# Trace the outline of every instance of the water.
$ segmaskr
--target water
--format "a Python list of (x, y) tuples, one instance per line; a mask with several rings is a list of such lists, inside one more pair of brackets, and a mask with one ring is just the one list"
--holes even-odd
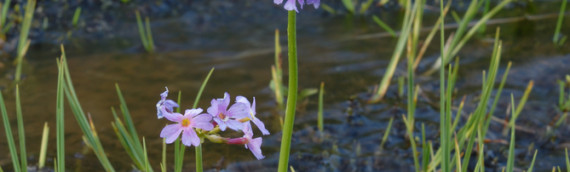
[[(113, 84), (120, 85), (140, 136), (145, 136), (152, 164), (157, 170), (161, 154), (160, 129), (170, 122), (156, 119), (155, 104), (166, 85), (171, 91), (170, 98), (175, 98), (177, 91), (182, 91), (182, 107), (190, 108), (202, 81), (211, 68), (216, 67), (198, 105), (205, 110), (211, 99), (222, 97), (224, 92), (237, 96), (256, 97), (258, 117), (264, 122), (271, 135), (264, 137), (262, 149), (266, 159), (259, 161), (246, 149), (241, 146), (214, 144), (206, 141), (203, 149), (204, 165), (207, 170), (224, 169), (231, 171), (273, 171), (277, 167), (278, 153), (281, 137), (279, 116), (283, 114), (277, 107), (268, 85), (271, 78), (270, 68), (273, 63), (273, 35), (275, 27), (281, 30), (282, 45), (286, 45), (286, 12), (268, 2), (237, 3), (216, 1), (190, 3), (188, 8), (168, 3), (160, 5), (110, 5), (110, 14), (96, 13), (98, 5), (85, 11), (85, 19), (101, 18), (101, 20), (86, 20), (84, 29), (70, 29), (72, 36), (64, 40), (71, 75), (79, 98), (85, 111), (91, 114), (111, 163), (120, 171), (130, 171), (132, 162), (122, 148), (110, 124), (112, 117), (110, 107), (119, 105)], [(349, 38), (382, 31), (367, 17), (347, 18), (343, 16), (332, 16), (323, 11), (307, 8), (298, 15), (299, 75), (299, 88), (317, 88), (321, 82), (325, 82), (325, 133), (321, 138), (316, 130), (317, 97), (313, 96), (299, 105), (293, 139), (290, 164), (298, 171), (413, 171), (413, 162), (409, 143), (401, 116), (406, 113), (405, 98), (398, 96), (395, 82), (390, 87), (385, 100), (376, 104), (365, 104), (375, 85), (379, 83), (397, 40), (387, 37), (353, 41)], [(494, 35), (495, 26), (501, 26), (504, 47), (499, 76), (503, 73), (507, 62), (512, 61), (513, 65), (495, 115), (503, 120), (509, 102), (507, 98), (512, 92), (518, 101), (528, 82), (534, 80), (535, 86), (517, 124), (533, 132), (517, 130), (516, 166), (526, 169), (532, 157), (531, 147), (539, 150), (535, 170), (550, 170), (554, 165), (564, 165), (563, 151), (570, 141), (567, 133), (570, 129), (566, 123), (555, 131), (552, 138), (546, 137), (547, 127), (559, 113), (555, 110), (558, 99), (558, 80), (570, 73), (568, 43), (557, 49), (551, 41), (556, 18), (532, 21), (530, 28), (518, 22), (490, 26), (485, 37), (470, 42), (459, 54), (461, 61), (454, 105), (458, 105), (461, 98), (466, 95), (465, 116), (473, 111), (480, 95), (481, 71), (487, 70), (493, 43), (487, 40)], [(23, 110), (30, 164), (37, 162), (42, 126), (47, 121), (51, 127), (47, 165), (53, 164), (55, 154), (55, 95), (57, 75), (55, 58), (59, 56), (58, 38), (67, 34), (65, 28), (53, 27), (36, 36), (37, 43), (30, 50), (25, 71), (26, 75), (21, 87)], [(438, 102), (439, 80), (435, 75), (417, 77), (423, 93), (419, 100), (416, 117), (416, 128), (426, 127), (428, 139), (438, 146), (439, 111), (433, 104)], [(83, 171), (102, 171), (101, 166), (93, 154), (87, 151), (81, 139), (82, 135), (70, 110), (66, 108), (66, 151), (68, 168)], [(492, 122), (488, 138), (496, 142), (486, 144), (487, 170), (498, 171), (505, 164), (509, 137), (501, 135), (502, 123)], [(126, 11), (138, 8), (151, 11), (152, 30), (158, 49), (156, 54), (143, 53), (132, 13)], [(420, 72), (425, 71), (438, 55), (439, 47), (431, 46), (419, 67)], [(9, 111), (14, 112), (13, 94), (8, 77), (1, 79)], [(381, 152), (379, 144), (390, 118), (394, 118), (394, 123), (387, 142)], [(389, 17), (402, 14), (392, 9), (380, 13), (391, 26), (397, 25), (397, 20)], [(193, 149), (187, 149), (185, 169), (194, 170)], [(0, 165), (9, 171), (11, 167), (8, 153), (0, 156)], [(555, 8), (557, 3), (543, 2), (539, 9), (546, 13)], [(510, 6), (500, 17), (517, 16), (518, 8)], [(437, 13), (428, 10), (426, 23), (432, 23)], [(405, 75), (404, 64), (400, 64), (395, 76)], [(1, 138), (0, 149), (7, 152), (7, 142)], [(561, 32), (566, 33), (570, 23), (567, 18)], [(170, 145), (168, 164), (173, 165)], [(15, 127), (15, 117), (11, 115), (11, 123)], [(255, 128), (255, 137), (262, 135)], [(10, 74), (13, 69), (8, 68), (5, 75)], [(101, 28), (92, 32), (87, 28)], [(436, 39), (432, 45), (440, 45)], [(161, 8), (173, 9), (175, 13)]]

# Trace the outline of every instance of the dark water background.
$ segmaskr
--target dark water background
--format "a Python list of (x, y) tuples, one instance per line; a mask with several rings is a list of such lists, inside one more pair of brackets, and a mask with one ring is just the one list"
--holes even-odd
[[(185, 2), (171, 1), (154, 2), (136, 1), (126, 4), (105, 1), (55, 2), (48, 1), (37, 4), (43, 11), (37, 14), (35, 28), (30, 36), (33, 41), (24, 70), (25, 78), (20, 87), (30, 165), (36, 165), (43, 123), (47, 121), (51, 129), (47, 165), (51, 166), (55, 152), (55, 97), (57, 74), (55, 58), (60, 55), (59, 44), (65, 45), (71, 74), (77, 93), (85, 111), (91, 114), (110, 160), (118, 171), (132, 171), (131, 161), (121, 146), (110, 124), (112, 120), (110, 107), (119, 105), (114, 88), (115, 82), (120, 85), (139, 133), (146, 138), (151, 162), (156, 170), (159, 166), (161, 147), (160, 131), (167, 121), (156, 119), (155, 104), (166, 85), (171, 91), (170, 97), (174, 99), (176, 91), (182, 91), (182, 107), (190, 108), (201, 82), (211, 68), (216, 68), (198, 106), (206, 110), (211, 99), (222, 97), (225, 91), (234, 96), (256, 97), (258, 117), (263, 120), (271, 135), (264, 137), (262, 149), (266, 159), (258, 161), (249, 151), (240, 146), (205, 143), (203, 151), (205, 169), (225, 169), (232, 171), (276, 171), (281, 136), (279, 117), (282, 113), (277, 107), (268, 84), (271, 78), (270, 68), (273, 63), (273, 34), (275, 29), (281, 29), (281, 44), (286, 45), (286, 11), (270, 2), (196, 1)], [(406, 113), (405, 98), (398, 96), (395, 81), (390, 87), (385, 100), (376, 104), (365, 104), (375, 85), (379, 83), (395, 47), (396, 39), (388, 37), (359, 40), (352, 40), (357, 36), (383, 32), (370, 18), (373, 13), (394, 27), (398, 27), (404, 13), (392, 4), (385, 7), (375, 7), (364, 16), (332, 15), (320, 9), (305, 8), (298, 14), (299, 88), (317, 88), (321, 82), (325, 82), (325, 134), (321, 138), (316, 130), (317, 96), (310, 97), (299, 107), (294, 131), (290, 164), (298, 171), (413, 171), (411, 150), (401, 115)], [(462, 122), (474, 110), (481, 91), (481, 75), (488, 67), (495, 27), (500, 26), (504, 49), (499, 73), (501, 77), (508, 61), (512, 61), (513, 65), (495, 115), (503, 120), (509, 103), (508, 96), (512, 93), (518, 101), (528, 82), (534, 80), (535, 86), (517, 124), (529, 130), (517, 130), (515, 166), (527, 169), (535, 149), (539, 150), (535, 169), (539, 171), (549, 170), (554, 166), (564, 166), (564, 149), (570, 144), (570, 125), (566, 122), (549, 137), (545, 134), (549, 125), (561, 113), (556, 110), (558, 99), (558, 81), (570, 72), (570, 53), (568, 43), (556, 48), (551, 41), (556, 21), (555, 17), (540, 20), (512, 22), (489, 26), (486, 33), (469, 42), (459, 54), (461, 64), (456, 89), (454, 107), (466, 95), (466, 102)], [(428, 139), (438, 145), (439, 111), (430, 104), (439, 100), (439, 80), (436, 75), (418, 77), (416, 81), (424, 92), (417, 104), (416, 129), (425, 123)], [(66, 140), (67, 168), (76, 171), (103, 171), (98, 161), (82, 142), (81, 133), (72, 114), (66, 110)], [(506, 163), (509, 137), (501, 134), (504, 125), (493, 121), (487, 138), (498, 142), (486, 144), (486, 168), (498, 172)], [(558, 13), (559, 1), (535, 1), (536, 12), (524, 12), (531, 5), (520, 2), (510, 4), (495, 18), (518, 17), (527, 14), (532, 15)], [(157, 53), (147, 55), (141, 46), (134, 16), (134, 9), (150, 17)], [(4, 53), (1, 84), (9, 112), (14, 112), (13, 91), (10, 86), (13, 69), (9, 65), (9, 55)], [(437, 35), (419, 67), (420, 73), (430, 67), (439, 54)], [(6, 140), (0, 140), (0, 164), (3, 168), (10, 172), (11, 166)], [(438, 5), (431, 3), (434, 8), (426, 8), (424, 25), (430, 26), (438, 15)], [(79, 27), (74, 29), (69, 22), (76, 6), (81, 6), (83, 11)], [(388, 122), (393, 116), (394, 122), (388, 141), (381, 152), (379, 146)], [(185, 167), (186, 171), (194, 171), (193, 149), (187, 149)], [(563, 34), (569, 34), (570, 21), (567, 15), (561, 30)], [(49, 18), (49, 27), (40, 30), (37, 22)], [(400, 64), (395, 76), (405, 76), (405, 64)], [(469, 3), (454, 4), (454, 9), (461, 13)], [(325, 2), (336, 9), (343, 10), (340, 2)], [(172, 166), (172, 153), (169, 149), (168, 167)], [(15, 115), (11, 113), (11, 124), (15, 127)], [(262, 135), (255, 130), (255, 137)], [(6, 138), (1, 131), (0, 138)]]

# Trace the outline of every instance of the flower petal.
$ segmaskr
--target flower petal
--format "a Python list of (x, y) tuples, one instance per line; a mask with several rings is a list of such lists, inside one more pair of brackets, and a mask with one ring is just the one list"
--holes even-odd
[(239, 119), (248, 117), (251, 118), (250, 115), (250, 107), (243, 103), (236, 103), (231, 106), (226, 115), (226, 116)]
[(263, 159), (264, 157), (260, 148), (260, 147), (262, 143), (262, 139), (263, 138), (260, 137), (250, 140), (248, 144), (247, 143), (247, 148), (251, 151), (258, 160)]
[(213, 125), (210, 121), (212, 120), (212, 117), (208, 114), (202, 114), (195, 116), (192, 120), (192, 126), (198, 128), (208, 131), (212, 130), (214, 126)]
[(281, 4), (283, 0), (274, 0), (274, 2), (275, 4), (280, 5)]
[(221, 131), (225, 131), (227, 127), (227, 124), (225, 122), (218, 118), (213, 118), (213, 119), (218, 125)]
[(197, 146), (200, 144), (200, 138), (199, 138), (194, 130), (195, 129), (190, 128), (185, 130), (184, 131), (182, 135), (182, 143), (187, 146), (192, 146), (190, 145)]
[(181, 121), (183, 116), (181, 115), (183, 114), (177, 113), (169, 113), (164, 110), (164, 108), (163, 106), (162, 112), (164, 116), (165, 117), (169, 120), (173, 122), (179, 122)]
[(317, 9), (318, 8), (320, 4), (320, 0), (307, 0), (307, 2), (305, 3), (309, 4), (313, 4), (314, 8)]
[(243, 96), (237, 96), (236, 99), (236, 103), (243, 103), (247, 105), (247, 106), (251, 106), (249, 100)]
[(299, 5), (300, 3), (301, 9), (303, 9), (304, 1), (305, 0), (298, 0)]
[(252, 118), (252, 122), (259, 128), (263, 135), (268, 135), (270, 134), (268, 130), (265, 127), (264, 123), (260, 120), (257, 118), (253, 119)]
[(193, 117), (200, 114), (203, 110), (200, 108), (196, 108), (198, 109), (189, 109), (185, 110), (185, 112), (184, 116), (187, 117)]
[(173, 142), (177, 139), (180, 134), (182, 130), (181, 126), (178, 124), (173, 124), (165, 126), (161, 132), (160, 137), (162, 138), (166, 138), (165, 142), (169, 144)]
[(215, 117), (216, 115), (217, 117), (218, 111), (218, 101), (216, 99), (212, 99), (211, 104), (211, 105), (207, 110), (208, 113)]
[(297, 12), (298, 14), (298, 10), (297, 9), (295, 0), (287, 0), (287, 1), (284, 6), (285, 9), (289, 11), (292, 11), (293, 10)]
[(240, 122), (236, 120), (230, 120), (226, 121), (227, 124), (229, 128), (230, 128), (237, 131), (240, 130), (244, 129), (243, 128), (243, 124)]

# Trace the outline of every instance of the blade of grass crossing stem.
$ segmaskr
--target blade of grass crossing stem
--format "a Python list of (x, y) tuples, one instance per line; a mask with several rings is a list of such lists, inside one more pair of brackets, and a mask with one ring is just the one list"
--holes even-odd
[(66, 60), (65, 50), (61, 45), (61, 51), (62, 53), (61, 58), (61, 62), (57, 64), (62, 68), (61, 70), (63, 81), (61, 81), (63, 85), (62, 86), (63, 91), (70, 105), (70, 109), (71, 109), (77, 122), (85, 137), (86, 144), (91, 146), (91, 148), (102, 165), (106, 171), (114, 172), (115, 171), (108, 158), (102, 146), (95, 130), (89, 123), (77, 97), (73, 85)]
[[(402, 54), (402, 52), (406, 44), (411, 28), (414, 16), (416, 12), (418, 5), (417, 1), (413, 4), (413, 9), (408, 5), (406, 7), (403, 24), (401, 34), (399, 38), (394, 52), (391, 58), (390, 62), (380, 83), (378, 88), (373, 96), (369, 101), (369, 103), (373, 103), (377, 102), (381, 100), (385, 94), (391, 81), (393, 75), (398, 62)], [(407, 3), (410, 4), (410, 2)], [(406, 0), (409, 1), (411, 0)]]
[(10, 156), (13, 163), (14, 171), (18, 172), (21, 171), (21, 167), (19, 162), (18, 155), (13, 137), (13, 135), (10, 124), (3, 96), (0, 90), (0, 110), (2, 114), (2, 118), (3, 122), (9, 149), (10, 153)]
[(533, 170), (536, 158), (537, 152), (537, 150), (535, 150), (535, 152), (533, 156), (533, 158), (531, 162), (531, 164), (527, 171), (528, 172), (533, 172)]
[(279, 36), (279, 31), (277, 28), (275, 31), (275, 57), (274, 55), (275, 61), (275, 66), (272, 67), (272, 74), (274, 85), (276, 102), (280, 108), (283, 107), (283, 98), (282, 79), (282, 75), (281, 54), (281, 48)]
[(517, 106), (516, 110), (510, 111), (513, 112), (512, 120), (509, 122), (509, 126), (507, 127), (515, 127), (515, 120), (513, 119), (517, 119), (524, 106), (529, 95), (532, 90), (534, 84), (535, 83), (531, 80), (527, 86), (519, 103)]
[(373, 19), (377, 25), (381, 27), (386, 31), (393, 37), (396, 37), (396, 35), (393, 29), (392, 29), (375, 15), (373, 15)]
[(19, 82), (21, 78), (21, 71), (23, 60), (24, 57), (26, 52), (29, 45), (28, 40), (28, 36), (31, 25), (31, 23), (33, 19), (33, 15), (36, 3), (36, 0), (28, 0), (25, 9), (24, 19), (22, 24), (21, 31), (19, 36), (19, 40), (17, 50), (17, 57), (16, 64), (17, 64), (15, 76), (15, 82)]
[(283, 129), (282, 138), (279, 155), (279, 159), (278, 172), (286, 172), (289, 165), (289, 161), (290, 147), (292, 134), (294, 123), (296, 106), (298, 90), (297, 91), (298, 84), (297, 57), (296, 24), (296, 11), (288, 11), (288, 24), (287, 28), (288, 42), (288, 61), (289, 71), (288, 94), (286, 107), (285, 118)]
[(41, 146), (40, 151), (38, 164), (38, 168), (41, 169), (45, 166), (46, 155), (47, 151), (48, 142), (49, 134), (49, 129), (48, 124), (49, 123), (45, 122), (42, 134)]
[(321, 82), (319, 94), (318, 109), (318, 129), (321, 134), (323, 134), (323, 130), (324, 126), (323, 121), (323, 105), (324, 87), (324, 82)]
[(556, 27), (553, 38), (553, 43), (557, 45), (558, 45), (559, 42), (561, 37), (560, 32), (563, 20), (564, 20), (564, 14), (567, 2), (567, 0), (562, 0), (562, 6), (561, 4), (560, 10)]
[(72, 19), (72, 23), (73, 27), (77, 27), (77, 26), (81, 12), (81, 8), (79, 7), (77, 7), (75, 11)]
[(57, 141), (56, 141), (58, 165), (57, 166), (57, 171), (65, 171), (65, 137), (64, 124), (65, 126), (64, 119), (64, 87), (65, 83), (64, 76), (64, 65), (61, 63), (64, 63), (63, 58), (60, 61), (58, 77), (57, 91), (56, 104), (56, 137)]
[(392, 127), (393, 117), (390, 118), (390, 119), (387, 127), (382, 138), (382, 140), (380, 146), (383, 150), (383, 147), (385, 143), (386, 142), (388, 137), (390, 133), (391, 127)]
[(439, 31), (440, 24), (445, 17), (450, 7), (451, 3), (449, 0), (445, 7), (443, 12), (438, 19), (434, 25), (434, 26), (426, 38), (415, 60), (414, 65), (414, 70), (418, 68), (419, 63), (423, 57), (424, 54), (433, 39), (433, 38), (437, 32), (438, 31)]
[[(506, 166), (507, 171), (513, 171), (514, 163), (514, 158), (515, 134), (515, 127), (512, 127), (511, 130), (511, 136), (510, 141), (508, 154), (507, 167)], [(512, 104), (511, 109), (512, 111), (510, 112), (514, 112), (515, 110), (515, 103), (514, 98), (512, 93), (511, 96), (511, 104)], [(512, 119), (513, 122), (513, 124), (516, 119), (516, 118), (514, 115)]]

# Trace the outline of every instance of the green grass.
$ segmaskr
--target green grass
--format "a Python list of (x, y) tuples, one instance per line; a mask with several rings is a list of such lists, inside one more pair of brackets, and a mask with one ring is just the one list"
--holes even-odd
[(139, 12), (137, 11), (135, 11), (136, 18), (137, 22), (137, 25), (142, 44), (143, 44), (143, 47), (147, 52), (152, 53), (155, 51), (155, 47), (154, 43), (151, 29), (150, 25), (150, 21), (148, 17), (145, 17), (144, 25)]
[(36, 0), (28, 0), (25, 9), (25, 14), (20, 33), (19, 38), (17, 49), (17, 57), (15, 63), (16, 64), (15, 81), (17, 83), (21, 80), (22, 66), (23, 60), (24, 62), (24, 57), (26, 53), (30, 43), (28, 39), (29, 32), (33, 18), (34, 11), (36, 3)]

